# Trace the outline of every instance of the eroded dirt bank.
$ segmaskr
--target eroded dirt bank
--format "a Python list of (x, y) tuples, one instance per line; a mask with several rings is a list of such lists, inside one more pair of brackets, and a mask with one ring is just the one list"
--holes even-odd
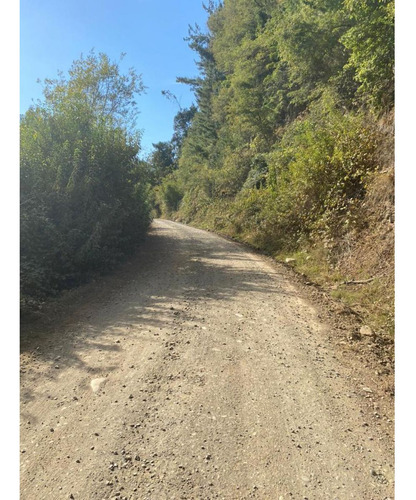
[(117, 272), (65, 295), (39, 320), (22, 328), (21, 383), (21, 498), (26, 500), (57, 499), (239, 499), (384, 500), (393, 497), (393, 421), (392, 399), (386, 390), (392, 376), (372, 359), (355, 356), (350, 344), (322, 319), (321, 311), (305, 298), (305, 292), (289, 280), (286, 271), (263, 258), (215, 235), (168, 221), (155, 221), (149, 239), (136, 258)]

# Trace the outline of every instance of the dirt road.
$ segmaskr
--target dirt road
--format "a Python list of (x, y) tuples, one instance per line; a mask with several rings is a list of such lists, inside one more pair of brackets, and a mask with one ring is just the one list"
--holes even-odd
[(234, 243), (202, 231), (171, 222), (157, 220), (140, 254), (117, 272), (65, 295), (42, 319), (23, 328), (21, 366), (21, 496), (22, 500), (61, 499), (233, 499), (384, 500), (393, 497), (392, 399), (380, 389), (380, 375), (368, 360), (363, 361), (320, 319), (321, 313), (288, 278), (286, 270)]

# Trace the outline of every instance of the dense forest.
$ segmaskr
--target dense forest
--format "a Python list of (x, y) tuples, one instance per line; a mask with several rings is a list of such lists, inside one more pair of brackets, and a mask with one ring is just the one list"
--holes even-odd
[[(359, 309), (373, 327), (393, 331), (394, 139), (394, 2), (390, 0), (227, 0), (205, 4), (208, 17), (206, 29), (191, 25), (186, 41), (197, 56), (198, 76), (180, 76), (176, 81), (192, 87), (196, 104), (179, 110), (174, 120), (174, 133), (170, 141), (156, 143), (148, 158), (140, 159), (140, 135), (135, 132), (136, 98), (144, 89), (141, 77), (133, 69), (126, 75), (121, 74), (119, 64), (93, 52), (73, 63), (68, 75), (44, 82), (44, 100), (28, 110), (21, 120), (21, 288), (24, 307), (111, 268), (134, 251), (146, 233), (153, 216), (169, 218), (225, 234), (255, 246), (281, 260), (287, 260), (316, 283), (329, 287), (332, 294)], [(168, 99), (179, 102), (170, 91), (163, 92)]]
[[(290, 257), (297, 269), (322, 284), (331, 285), (333, 293), (370, 315), (376, 328), (391, 330), (393, 322), (393, 193), (394, 33), (394, 1), (386, 0), (227, 0), (205, 6), (209, 16), (206, 31), (195, 25), (189, 29), (188, 44), (197, 53), (199, 73), (196, 77), (179, 77), (178, 82), (190, 85), (194, 91), (197, 107), (180, 110), (175, 120), (175, 134), (170, 142), (156, 144), (150, 162), (155, 173), (154, 190), (157, 214), (233, 236), (284, 260)], [(340, 282), (366, 281), (367, 287), (337, 287)]]

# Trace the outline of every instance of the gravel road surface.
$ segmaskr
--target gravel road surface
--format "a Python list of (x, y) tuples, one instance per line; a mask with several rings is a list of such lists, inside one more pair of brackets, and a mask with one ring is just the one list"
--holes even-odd
[(394, 498), (392, 402), (380, 388), (380, 376), (338, 338), (318, 309), (288, 276), (287, 270), (233, 242), (203, 231), (169, 221), (155, 220), (147, 241), (135, 258), (112, 274), (68, 293), (56, 302), (55, 312), (46, 310), (41, 318), (22, 327), (21, 354), (21, 496), (22, 500), (63, 499), (169, 499), (384, 500)]

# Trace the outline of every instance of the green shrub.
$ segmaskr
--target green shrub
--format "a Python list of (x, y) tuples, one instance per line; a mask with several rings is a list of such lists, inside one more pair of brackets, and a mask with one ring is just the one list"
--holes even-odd
[[(105, 55), (92, 56), (74, 62), (70, 80), (48, 81), (45, 88), (45, 103), (29, 110), (21, 120), (20, 152), (21, 170), (21, 293), (23, 305), (34, 302), (67, 287), (80, 283), (93, 273), (109, 269), (131, 252), (143, 238), (150, 221), (150, 208), (147, 184), (147, 174), (137, 156), (140, 146), (139, 137), (128, 131), (127, 113), (131, 111), (125, 102), (134, 90), (139, 91), (140, 87), (133, 73), (126, 79), (120, 78), (117, 65), (110, 65)], [(100, 90), (105, 82), (118, 88), (111, 114), (100, 100)], [(86, 87), (96, 91), (95, 106), (91, 102)]]
[(177, 183), (171, 179), (166, 179), (162, 184), (160, 191), (164, 210), (163, 209), (164, 213), (169, 214), (178, 210), (183, 196), (182, 192), (179, 188)]

